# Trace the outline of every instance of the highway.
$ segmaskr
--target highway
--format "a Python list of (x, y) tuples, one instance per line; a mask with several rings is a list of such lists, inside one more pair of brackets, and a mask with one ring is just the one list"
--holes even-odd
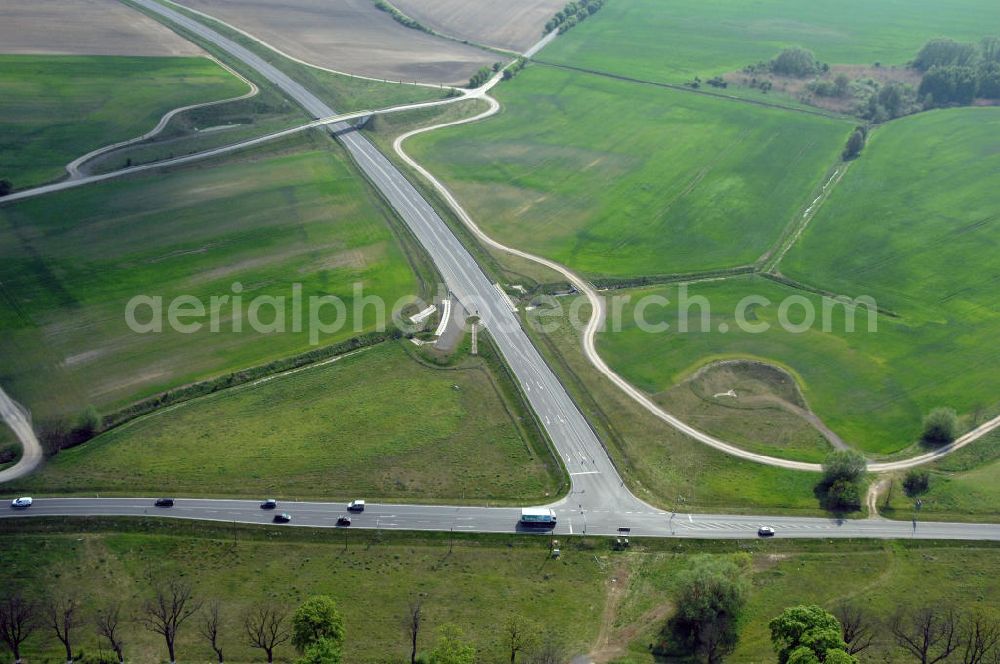
[[(818, 518), (670, 514), (646, 504), (628, 491), (594, 431), (529, 339), (514, 312), (448, 226), (401, 172), (363, 136), (339, 124), (330, 127), (364, 174), (385, 197), (431, 257), (447, 285), (466, 311), (479, 316), (494, 340), (561, 457), (572, 484), (571, 493), (551, 506), (559, 516), (558, 534), (613, 534), (621, 527), (631, 528), (633, 535), (705, 538), (755, 538), (758, 525), (775, 525), (779, 537), (833, 538), (838, 537), (898, 538), (903, 537), (1000, 540), (1000, 525), (909, 523), (877, 519), (841, 521)], [(29, 510), (0, 509), (0, 518), (23, 518), (31, 516), (138, 516), (149, 515), (253, 523), (269, 523), (271, 516), (252, 501), (180, 499), (173, 508), (154, 508), (150, 498), (38, 498)], [(352, 528), (361, 528), (485, 532), (515, 532), (518, 512), (511, 508), (373, 505), (357, 518)], [(246, 63), (318, 119), (334, 117), (337, 113), (305, 88), (245, 48), (229, 40), (196, 21), (151, 0), (134, 0), (137, 4), (190, 31)], [(278, 508), (293, 515), (292, 526), (333, 527), (343, 507), (324, 503), (284, 503)]]

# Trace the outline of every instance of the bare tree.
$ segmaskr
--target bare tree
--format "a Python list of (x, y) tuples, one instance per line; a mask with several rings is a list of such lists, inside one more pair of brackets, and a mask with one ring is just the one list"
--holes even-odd
[(286, 642), (291, 638), (291, 634), (285, 622), (286, 613), (272, 606), (264, 605), (253, 611), (245, 617), (244, 626), (252, 648), (261, 649), (266, 653), (268, 662), (273, 663), (273, 653), (276, 647)]
[(208, 640), (214, 653), (216, 654), (219, 664), (223, 664), (224, 660), (223, 648), (219, 642), (220, 618), (220, 602), (217, 600), (211, 603), (208, 607), (203, 621), (200, 628), (200, 632), (205, 639)]
[(74, 659), (72, 645), (72, 632), (82, 624), (81, 606), (78, 600), (73, 595), (65, 595), (49, 600), (45, 606), (45, 617), (48, 625), (55, 633), (65, 650), (67, 664), (73, 664)]
[(105, 640), (117, 658), (119, 664), (124, 664), (124, 641), (119, 632), (119, 628), (121, 621), (121, 608), (116, 602), (104, 610), (98, 612), (95, 619), (97, 632), (99, 636)]
[(406, 630), (410, 640), (411, 650), (411, 664), (415, 664), (416, 660), (419, 634), (422, 624), (423, 619), (422, 606), (423, 601), (420, 597), (410, 602), (405, 622)]
[(20, 648), (23, 643), (38, 626), (38, 610), (37, 605), (27, 599), (18, 591), (14, 591), (0, 602), (0, 638), (14, 656), (14, 664), (22, 663)]
[(865, 610), (858, 605), (844, 602), (837, 605), (832, 612), (841, 624), (843, 638), (848, 648), (847, 652), (852, 655), (858, 654), (868, 649), (871, 645), (875, 636), (875, 630), (870, 617)]
[(962, 664), (985, 664), (992, 653), (995, 660), (1000, 661), (1000, 648), (997, 647), (1000, 642), (1000, 622), (978, 613), (971, 616), (966, 620), (961, 629)]
[(200, 609), (201, 603), (193, 599), (191, 587), (187, 584), (176, 580), (172, 580), (159, 586), (153, 599), (146, 602), (139, 620), (147, 629), (163, 636), (168, 650), (170, 664), (176, 664), (175, 649), (175, 641), (179, 626)]
[(898, 644), (923, 664), (935, 664), (946, 659), (958, 648), (960, 639), (955, 612), (949, 608), (926, 607), (908, 615), (900, 613), (893, 618), (891, 630)]
[(564, 664), (568, 658), (566, 649), (559, 640), (545, 639), (539, 647), (530, 656), (528, 660), (529, 664)]

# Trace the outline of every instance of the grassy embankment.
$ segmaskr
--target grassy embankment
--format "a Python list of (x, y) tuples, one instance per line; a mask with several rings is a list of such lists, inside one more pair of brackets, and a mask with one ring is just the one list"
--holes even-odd
[(408, 341), (386, 342), (332, 362), (223, 391), (154, 413), (112, 430), (83, 445), (61, 452), (34, 475), (8, 488), (26, 494), (151, 495), (274, 497), (281, 499), (346, 500), (360, 495), (370, 500), (466, 503), (552, 501), (559, 490), (561, 471), (510, 380), (497, 369), (491, 346), (481, 346), (490, 360), (466, 356), (449, 368), (433, 368), (412, 358)]
[[(501, 627), (509, 614), (520, 614), (537, 623), (549, 638), (567, 642), (569, 654), (585, 653), (603, 632), (609, 651), (634, 664), (652, 661), (646, 649), (671, 613), (676, 579), (692, 554), (732, 555), (734, 543), (639, 541), (629, 553), (610, 553), (607, 539), (572, 538), (562, 543), (562, 559), (547, 559), (547, 538), (523, 537), (237, 527), (156, 520), (38, 520), (0, 523), (0, 547), (5, 563), (0, 575), (5, 586), (16, 581), (41, 595), (58, 590), (86, 595), (88, 610), (119, 600), (127, 613), (137, 610), (157, 580), (177, 576), (194, 586), (197, 599), (220, 600), (223, 618), (222, 639), (229, 659), (243, 661), (254, 657), (242, 638), (242, 615), (262, 601), (292, 607), (316, 592), (334, 596), (346, 616), (346, 661), (363, 663), (401, 660), (409, 655), (402, 619), (412, 598), (423, 597), (426, 629), (420, 641), (421, 650), (428, 649), (435, 628), (449, 621), (460, 624), (486, 664), (509, 661), (500, 644)], [(994, 545), (971, 543), (773, 541), (742, 546), (752, 557), (750, 599), (739, 645), (729, 662), (759, 662), (773, 659), (766, 622), (787, 606), (810, 601), (830, 608), (839, 600), (859, 601), (876, 619), (886, 621), (898, 607), (915, 607), (927, 602), (953, 603), (965, 609), (996, 610), (999, 559)], [(130, 621), (124, 625), (129, 658), (148, 662), (162, 656), (162, 640)], [(178, 645), (181, 658), (210, 658), (207, 643), (198, 635), (197, 616), (180, 628)], [(30, 640), (27, 656), (56, 658), (60, 652), (54, 639), (39, 637)], [(88, 653), (96, 651), (96, 638), (87, 626), (80, 630), (76, 645)], [(876, 641), (875, 656), (895, 655), (884, 633)], [(277, 652), (280, 661), (292, 660), (293, 652), (287, 646)]]

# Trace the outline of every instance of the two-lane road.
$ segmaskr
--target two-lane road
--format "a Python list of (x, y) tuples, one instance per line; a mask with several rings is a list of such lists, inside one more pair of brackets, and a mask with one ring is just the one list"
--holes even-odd
[[(566, 504), (556, 509), (559, 524), (555, 530), (526, 530), (518, 526), (519, 510), (514, 508), (460, 507), (417, 505), (369, 504), (364, 512), (351, 514), (353, 522), (349, 529), (365, 529), (502, 533), (533, 533), (537, 535), (615, 535), (620, 527), (631, 528), (631, 536), (713, 539), (743, 539), (756, 537), (759, 525), (775, 526), (777, 538), (817, 539), (839, 538), (988, 540), (1000, 541), (1000, 525), (923, 522), (915, 523), (877, 519), (845, 520), (818, 518), (677, 514), (653, 510), (623, 511), (608, 509), (588, 509)], [(169, 508), (155, 507), (153, 498), (39, 498), (26, 510), (6, 509), (6, 518), (97, 516), (150, 516), (254, 524), (272, 524), (275, 513), (287, 512), (293, 520), (285, 526), (336, 528), (338, 517), (348, 513), (345, 504), (280, 501), (275, 511), (261, 509), (259, 502), (243, 500), (179, 499)]]

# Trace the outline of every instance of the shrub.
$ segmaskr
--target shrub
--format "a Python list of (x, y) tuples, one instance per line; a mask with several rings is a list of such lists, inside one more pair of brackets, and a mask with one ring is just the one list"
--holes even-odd
[(854, 450), (839, 450), (829, 454), (823, 464), (823, 479), (826, 486), (833, 486), (837, 481), (842, 480), (853, 483), (859, 481), (863, 476), (866, 470), (867, 464), (864, 456)]
[(861, 509), (861, 494), (859, 484), (843, 479), (839, 479), (830, 486), (826, 494), (825, 503), (828, 510), (835, 512), (846, 512), (857, 511)]
[(946, 445), (954, 441), (957, 435), (958, 425), (958, 418), (956, 412), (949, 408), (936, 408), (924, 420), (924, 430), (922, 438), (923, 442), (934, 445)]
[(910, 497), (915, 497), (924, 493), (929, 489), (930, 481), (930, 475), (927, 470), (917, 469), (910, 469), (907, 473), (903, 481), (904, 492)]
[(770, 63), (770, 70), (776, 74), (802, 78), (808, 76), (814, 75), (828, 68), (817, 61), (813, 53), (809, 50), (797, 47), (793, 47), (784, 50), (774, 59)]

